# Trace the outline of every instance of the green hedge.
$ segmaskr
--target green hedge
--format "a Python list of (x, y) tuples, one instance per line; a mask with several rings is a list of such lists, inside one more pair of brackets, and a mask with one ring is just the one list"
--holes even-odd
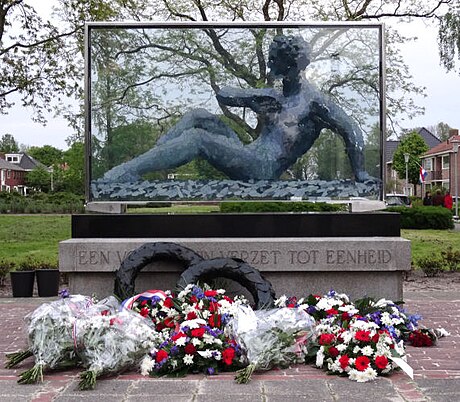
[(84, 201), (81, 197), (71, 193), (62, 192), (49, 194), (43, 193), (36, 193), (29, 196), (25, 196), (15, 193), (0, 192), (0, 213), (7, 213), (18, 214), (25, 213), (29, 214), (38, 213), (44, 214), (49, 213), (84, 213)]
[(323, 202), (316, 203), (308, 202), (234, 202), (230, 201), (220, 203), (220, 212), (225, 213), (246, 213), (275, 212), (333, 212), (348, 211), (348, 204), (331, 204)]
[(410, 208), (397, 206), (399, 207), (393, 207), (387, 208), (387, 211), (392, 212), (397, 212), (401, 214), (401, 229), (450, 229), (454, 228), (453, 216), (451, 211), (443, 207), (423, 206)]

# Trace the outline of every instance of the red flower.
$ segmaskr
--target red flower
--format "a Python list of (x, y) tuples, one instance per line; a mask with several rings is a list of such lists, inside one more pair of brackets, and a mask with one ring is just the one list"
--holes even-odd
[(232, 364), (234, 356), (235, 356), (235, 351), (233, 348), (229, 347), (222, 351), (222, 357), (225, 364), (230, 366)]
[(177, 334), (172, 335), (171, 339), (173, 340), (171, 341), (175, 341), (183, 337), (184, 337), (188, 336), (182, 332), (178, 332)]
[(219, 314), (215, 314), (209, 317), (209, 324), (211, 327), (218, 328), (221, 326), (221, 315)]
[(184, 350), (186, 354), (194, 355), (196, 352), (196, 347), (192, 344), (190, 343), (185, 346)]
[(210, 297), (214, 297), (218, 295), (218, 292), (215, 290), (208, 290), (204, 292), (205, 296)]
[(158, 331), (162, 331), (165, 327), (166, 329), (166, 327), (163, 322), (160, 322), (156, 324), (156, 330)]
[(225, 295), (224, 294), (223, 299), (230, 303), (233, 303), (234, 302), (233, 299), (232, 299), (229, 297)]
[(206, 330), (204, 327), (199, 327), (201, 328), (193, 329), (191, 331), (191, 336), (194, 337), (198, 338), (202, 338)]
[(295, 308), (296, 306), (296, 304), (294, 303), (290, 303), (286, 306), (289, 308)]
[(341, 316), (341, 320), (344, 321), (348, 321), (350, 318), (349, 314), (347, 312), (343, 312)]
[(321, 334), (319, 340), (319, 344), (322, 345), (328, 345), (332, 343), (335, 338), (335, 335), (333, 334)]
[(376, 356), (375, 359), (375, 364), (377, 367), (378, 368), (382, 370), (386, 368), (388, 364), (388, 361), (387, 357), (382, 355), (383, 356)]
[(109, 310), (105, 310), (101, 312), (102, 317), (103, 316), (106, 316), (110, 314)]
[(158, 351), (155, 358), (156, 362), (159, 363), (165, 359), (169, 358), (168, 357), (168, 353), (164, 350), (162, 349)]
[(339, 354), (339, 352), (337, 348), (333, 346), (332, 345), (329, 349), (329, 353), (332, 358), (334, 358), (338, 356)]
[(217, 312), (219, 307), (219, 304), (215, 302), (210, 302), (208, 309), (211, 313)]
[(355, 339), (359, 341), (369, 342), (371, 340), (370, 335), (370, 331), (358, 330), (355, 335)]
[(410, 334), (408, 339), (412, 346), (417, 347), (421, 347), (426, 346), (428, 347), (433, 345), (433, 340), (428, 334), (421, 331), (422, 330), (419, 330), (415, 331)]
[(186, 319), (187, 317), (187, 321), (188, 320), (196, 319), (197, 318), (197, 314), (193, 311), (192, 311), (188, 313)]
[(139, 314), (143, 317), (147, 317), (149, 315), (149, 311), (148, 307), (144, 307), (140, 310)]
[(174, 305), (173, 299), (169, 297), (167, 298), (166, 298), (164, 302), (164, 306), (168, 308), (172, 308)]
[(366, 356), (358, 356), (355, 361), (355, 365), (356, 369), (360, 371), (364, 371), (368, 368), (370, 361), (368, 357)]
[(141, 306), (145, 306), (147, 304), (147, 300), (142, 300), (140, 304)]
[(174, 319), (169, 317), (167, 317), (164, 321), (164, 325), (169, 328), (173, 328), (175, 324), (174, 323)]
[(376, 334), (372, 336), (371, 340), (373, 341), (371, 342), (377, 343), (379, 340), (380, 336), (377, 332)]
[(339, 362), (342, 369), (344, 370), (348, 367), (350, 358), (346, 355), (347, 354), (343, 355), (339, 358)]
[(326, 310), (327, 315), (334, 315), (338, 314), (338, 310), (337, 310), (333, 308), (332, 308), (328, 310)]
[(196, 296), (194, 295), (193, 294), (190, 298), (190, 302), (192, 303), (196, 303), (198, 300)]

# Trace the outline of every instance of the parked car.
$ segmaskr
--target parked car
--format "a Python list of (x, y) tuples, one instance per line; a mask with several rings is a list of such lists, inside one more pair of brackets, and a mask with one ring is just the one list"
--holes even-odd
[(387, 206), (401, 206), (412, 207), (412, 203), (410, 198), (408, 195), (400, 194), (387, 194), (385, 197), (385, 202)]

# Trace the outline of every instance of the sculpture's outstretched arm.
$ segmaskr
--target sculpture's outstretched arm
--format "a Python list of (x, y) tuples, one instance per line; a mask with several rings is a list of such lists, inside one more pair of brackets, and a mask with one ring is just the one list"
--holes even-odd
[(364, 140), (362, 131), (354, 121), (345, 112), (341, 107), (334, 103), (331, 99), (325, 97), (312, 103), (312, 109), (317, 119), (320, 119), (324, 127), (340, 135), (343, 139), (345, 143), (347, 153), (349, 157), (350, 163), (357, 181), (363, 181), (369, 178), (369, 175), (366, 173), (364, 163)]
[(228, 87), (224, 87), (216, 95), (218, 101), (226, 106), (243, 107), (248, 107), (256, 113), (273, 113), (281, 111), (281, 103), (279, 99), (281, 95), (275, 90), (271, 88), (257, 89), (243, 89)]

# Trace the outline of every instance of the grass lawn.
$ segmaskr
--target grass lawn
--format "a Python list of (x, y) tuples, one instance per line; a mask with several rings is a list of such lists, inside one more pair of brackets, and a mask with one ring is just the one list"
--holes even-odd
[[(71, 237), (71, 222), (70, 215), (0, 215), (0, 260), (19, 262), (31, 257), (46, 261), (58, 261), (58, 242)], [(455, 250), (460, 251), (460, 232), (449, 230), (402, 230), (401, 236), (412, 241), (412, 259), (413, 263), (419, 259), (437, 254), (451, 246)], [(132, 213), (146, 213), (144, 209), (150, 213), (194, 213), (218, 211), (218, 206), (212, 205), (177, 205), (170, 208), (136, 208), (128, 211)]]
[(70, 215), (0, 215), (0, 260), (5, 260), (19, 263), (31, 257), (46, 262), (57, 262), (58, 258), (58, 242), (67, 239), (71, 237), (71, 222)]

